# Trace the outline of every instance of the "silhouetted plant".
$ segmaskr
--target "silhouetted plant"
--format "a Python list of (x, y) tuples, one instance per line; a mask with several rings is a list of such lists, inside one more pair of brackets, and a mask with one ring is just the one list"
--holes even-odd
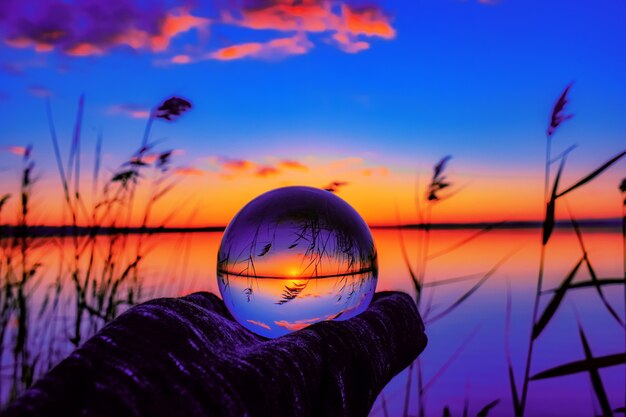
[(349, 184), (348, 182), (342, 181), (334, 181), (321, 188), (323, 188), (326, 192), (327, 191), (334, 193), (338, 193), (339, 189)]
[[(570, 216), (573, 228), (576, 234), (582, 253), (582, 258), (566, 277), (559, 288), (551, 292), (552, 298), (539, 317), (539, 308), (541, 296), (547, 293), (543, 291), (543, 282), (546, 248), (549, 242), (556, 223), (556, 207), (559, 199), (593, 180), (625, 155), (626, 151), (619, 153), (590, 173), (564, 190), (559, 191), (560, 181), (569, 151), (562, 153), (558, 159), (552, 160), (550, 156), (550, 148), (553, 135), (563, 122), (574, 116), (564, 114), (565, 108), (569, 101), (568, 94), (572, 85), (571, 82), (564, 90), (553, 107), (547, 132), (546, 162), (544, 196), (545, 200), (545, 212), (542, 230), (541, 246), (538, 277), (533, 306), (532, 327), (526, 359), (521, 394), (518, 398), (518, 391), (512, 367), (509, 362), (509, 378), (515, 416), (520, 417), (525, 415), (529, 385), (534, 346), (536, 341), (554, 317), (567, 292), (573, 285), (573, 281), (580, 267), (584, 264), (589, 272), (592, 280), (588, 284), (577, 286), (581, 288), (589, 288), (593, 286), (597, 291), (604, 306), (614, 319), (623, 327), (622, 321), (603, 295), (602, 286), (608, 282), (599, 278), (595, 272), (584, 245), (580, 228), (572, 215)], [(552, 185), (552, 191), (548, 193), (550, 181), (550, 164), (559, 161), (559, 167)], [(592, 355), (589, 350), (585, 349), (586, 354)], [(596, 381), (593, 388), (597, 391)]]
[[(130, 214), (135, 187), (144, 182), (144, 173), (149, 170), (155, 171), (148, 184), (153, 191), (144, 208), (142, 231), (146, 228), (152, 206), (177, 184), (171, 178), (172, 151), (164, 151), (148, 158), (154, 147), (148, 143), (144, 144), (99, 187), (102, 135), (98, 134), (95, 151), (91, 196), (89, 203), (81, 191), (80, 171), (81, 155), (81, 130), (84, 100), (81, 95), (78, 104), (78, 110), (67, 163), (62, 159), (49, 99), (46, 105), (51, 138), (64, 198), (64, 220), (69, 214), (69, 231), (65, 228), (59, 237), (47, 238), (32, 236), (30, 216), (33, 188), (36, 183), (31, 146), (26, 147), (22, 153), (22, 165), (17, 216), (15, 226), (0, 226), (0, 247), (2, 254), (0, 262), (0, 354), (4, 353), (7, 340), (11, 341), (12, 363), (12, 381), (7, 398), (0, 398), (2, 403), (12, 399), (31, 384), (35, 378), (55, 364), (67, 352), (66, 341), (76, 346), (119, 313), (120, 309), (141, 299), (141, 283), (139, 277), (139, 267), (148, 250), (144, 249), (142, 234), (137, 238), (133, 256), (126, 232), (130, 225)], [(33, 326), (34, 315), (29, 298), (42, 280), (38, 272), (42, 266), (33, 252), (44, 245), (59, 248), (58, 275), (55, 283), (46, 290), (37, 317), (41, 325)], [(62, 289), (69, 278), (73, 291), (71, 297), (75, 310), (72, 328), (57, 329), (58, 325), (65, 326), (65, 319), (60, 321), (61, 310), (70, 306), (64, 299)], [(174, 120), (191, 107), (190, 103), (165, 100), (159, 113), (166, 120)], [(0, 199), (0, 216), (9, 200), (11, 194), (4, 194)], [(69, 240), (70, 249), (66, 255), (64, 246)], [(99, 236), (99, 231), (105, 228), (110, 232)], [(66, 337), (58, 338), (58, 331), (63, 331)], [(7, 235), (6, 230), (14, 231), (12, 238)], [(49, 341), (48, 349), (44, 348), (43, 341)], [(18, 323), (14, 330), (9, 324), (13, 322)]]

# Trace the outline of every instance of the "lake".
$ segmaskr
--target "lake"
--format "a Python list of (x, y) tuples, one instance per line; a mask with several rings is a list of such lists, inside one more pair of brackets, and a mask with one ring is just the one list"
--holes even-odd
[[(0, 240), (4, 253), (0, 277), (12, 295), (5, 291), (0, 299), (0, 323), (3, 333), (0, 396), (3, 404), (70, 352), (109, 320), (133, 303), (157, 297), (177, 297), (196, 291), (219, 293), (216, 275), (216, 260), (222, 232), (113, 236), (100, 236), (96, 238), (32, 238), (23, 246), (6, 238)], [(513, 416), (505, 352), (507, 286), (511, 289), (512, 308), (509, 345), (517, 379), (521, 381), (530, 328), (533, 300), (539, 264), (540, 233), (538, 229), (502, 230), (489, 232), (449, 253), (445, 249), (475, 234), (476, 230), (436, 230), (431, 232), (429, 250), (431, 257), (425, 268), (425, 290), (421, 306), (431, 306), (427, 319), (435, 318), (473, 286), (504, 257), (513, 253), (481, 287), (448, 315), (427, 325), (429, 344), (419, 360), (425, 387), (424, 404), (427, 415), (441, 415), (445, 406), (449, 405), (452, 415), (460, 415), (467, 397), (472, 415), (492, 400), (501, 400), (491, 415)], [(579, 317), (595, 356), (624, 352), (624, 331), (603, 305), (596, 290), (591, 287), (569, 291), (554, 318), (537, 340), (531, 374), (585, 357), (576, 325)], [(527, 410), (529, 416), (586, 416), (599, 414), (588, 374), (580, 374), (531, 382)], [(401, 233), (409, 256), (415, 266), (422, 230), (374, 229), (373, 233), (378, 251), (379, 271), (377, 291), (403, 291), (415, 295), (402, 253), (400, 238)], [(596, 272), (600, 278), (623, 278), (622, 235), (618, 229), (584, 229), (584, 241)], [(581, 251), (573, 230), (557, 229), (547, 249), (544, 289), (556, 288), (581, 258)], [(625, 367), (603, 368), (600, 372), (613, 409), (624, 405)], [(402, 415), (407, 387), (408, 369), (391, 381), (383, 392), (388, 415)], [(603, 286), (607, 300), (623, 318), (624, 310), (623, 285)], [(414, 366), (409, 391), (409, 414), (418, 415), (417, 370)], [(380, 396), (370, 413), (375, 416), (386, 415)], [(574, 282), (590, 280), (587, 268), (581, 268)], [(547, 292), (542, 301), (542, 311), (552, 295)], [(444, 286), (432, 283), (458, 277)]]

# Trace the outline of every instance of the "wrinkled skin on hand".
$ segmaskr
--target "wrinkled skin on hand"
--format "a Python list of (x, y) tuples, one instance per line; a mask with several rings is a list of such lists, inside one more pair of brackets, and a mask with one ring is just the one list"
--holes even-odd
[(402, 292), (377, 293), (367, 311), (347, 321), (322, 322), (276, 339), (266, 339), (248, 331), (233, 319), (219, 298), (209, 293), (195, 293), (185, 297), (156, 299), (134, 307), (115, 319), (37, 382), (2, 414), (8, 416), (245, 416), (366, 416), (380, 391), (390, 379), (413, 361), (426, 346), (427, 341), (421, 319), (411, 298)]

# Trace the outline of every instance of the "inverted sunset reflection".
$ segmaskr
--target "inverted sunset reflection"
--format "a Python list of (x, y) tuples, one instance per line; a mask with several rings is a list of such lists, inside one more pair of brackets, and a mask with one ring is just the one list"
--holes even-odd
[(264, 194), (247, 204), (235, 217), (225, 231), (218, 255), (217, 274), (219, 288), (226, 305), (237, 320), (250, 330), (267, 337), (277, 337), (319, 321), (350, 318), (367, 308), (375, 290), (377, 279), (377, 262), (375, 246), (369, 228), (355, 210), (331, 192), (307, 187), (285, 187)]

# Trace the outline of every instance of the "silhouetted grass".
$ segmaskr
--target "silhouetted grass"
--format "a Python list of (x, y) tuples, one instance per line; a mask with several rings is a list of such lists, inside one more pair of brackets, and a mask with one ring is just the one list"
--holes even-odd
[[(122, 230), (130, 225), (119, 219), (131, 219), (125, 215), (131, 204), (131, 188), (146, 183), (153, 192), (145, 205), (141, 230), (145, 230), (153, 207), (176, 183), (171, 177), (170, 164), (171, 151), (159, 152), (154, 162), (144, 162), (149, 152), (154, 152), (154, 145), (146, 143), (114, 172), (100, 188), (100, 171), (102, 148), (102, 134), (97, 137), (90, 200), (86, 200), (81, 188), (81, 127), (85, 100), (81, 95), (77, 108), (77, 113), (67, 159), (63, 160), (49, 100), (46, 101), (46, 111), (55, 159), (63, 193), (63, 212), (68, 226), (59, 237), (35, 237), (29, 232), (32, 227), (32, 199), (37, 176), (30, 146), (26, 147), (23, 153), (15, 226), (7, 229), (0, 224), (0, 247), (2, 254), (0, 261), (0, 355), (11, 352), (11, 378), (4, 378), (5, 368), (0, 379), (0, 404), (12, 400), (68, 352), (67, 343), (76, 346), (120, 313), (122, 309), (137, 302), (141, 297), (140, 264), (150, 249), (145, 247), (145, 234), (141, 232), (133, 249), (126, 235), (113, 233), (99, 236), (99, 229)], [(50, 249), (58, 250), (56, 281), (44, 290), (43, 302), (39, 302), (39, 311), (32, 311), (33, 303), (30, 299), (43, 282), (41, 255)], [(153, 117), (168, 120), (179, 116), (191, 106), (165, 106), (172, 98), (160, 105), (148, 122), (151, 126)], [(6, 194), (0, 198), (0, 217), (12, 195)], [(154, 172), (150, 181), (144, 181), (143, 172), (149, 170)], [(63, 289), (69, 282), (72, 292), (67, 300)], [(2, 387), (3, 382), (10, 380), (10, 387)]]
[[(621, 182), (619, 188), (621, 195), (622, 205), (621, 203), (622, 211), (622, 240), (623, 262), (623, 268), (624, 276), (623, 280), (624, 288), (624, 319), (626, 322), (626, 176)], [(624, 402), (626, 406), (626, 384), (625, 382), (624, 392)], [(626, 330), (624, 333), (624, 348), (626, 352)], [(626, 382), (626, 366), (625, 368), (625, 380)]]
[[(550, 186), (550, 165), (557, 161), (550, 158), (550, 150), (552, 138), (557, 129), (563, 122), (574, 116), (564, 114), (565, 107), (569, 100), (568, 95), (572, 84), (568, 84), (554, 106), (547, 131), (546, 172), (544, 189), (546, 205), (543, 225), (537, 289), (535, 294), (532, 321), (532, 328), (526, 360), (520, 400), (518, 405), (515, 399), (518, 391), (512, 369), (510, 366), (510, 382), (515, 414), (520, 417), (525, 415), (533, 353), (533, 349), (537, 339), (554, 317), (558, 308), (571, 286), (576, 274), (584, 262), (591, 277), (591, 285), (583, 284), (577, 288), (595, 288), (604, 306), (613, 318), (622, 326), (622, 321), (606, 299), (601, 287), (607, 282), (601, 283), (595, 272), (584, 244), (580, 228), (572, 215), (571, 220), (582, 254), (582, 258), (567, 276), (559, 288), (553, 291), (553, 297), (539, 318), (539, 307), (541, 296), (546, 294), (543, 290), (543, 280), (546, 257), (546, 248), (554, 231), (557, 201), (561, 198), (593, 180), (625, 155), (626, 151), (618, 153), (596, 169), (563, 191), (559, 191), (560, 180), (565, 166), (569, 149), (561, 154), (559, 167), (552, 186), (552, 192), (548, 194)], [(605, 415), (611, 415), (611, 411), (607, 404), (602, 404), (605, 398), (600, 391), (601, 383), (600, 376), (595, 373), (592, 377), (593, 386)], [(581, 336), (588, 361), (593, 358), (581, 328)]]
[[(618, 153), (571, 185), (562, 188), (561, 181), (566, 167), (567, 157), (575, 150), (576, 145), (570, 146), (553, 158), (551, 157), (553, 136), (565, 121), (572, 119), (573, 115), (566, 113), (572, 82), (562, 91), (553, 108), (546, 133), (545, 175), (544, 188), (544, 217), (541, 230), (539, 265), (535, 295), (533, 302), (532, 323), (522, 382), (518, 390), (514, 369), (508, 346), (509, 342), (511, 307), (512, 301), (509, 289), (507, 297), (505, 340), (508, 380), (510, 386), (514, 415), (520, 417), (525, 416), (530, 381), (561, 376), (576, 372), (590, 372), (592, 388), (604, 414), (610, 416), (612, 412), (597, 368), (626, 364), (626, 356), (620, 353), (603, 357), (593, 357), (589, 344), (581, 327), (580, 336), (586, 360), (568, 364), (530, 376), (535, 344), (557, 315), (559, 309), (569, 290), (595, 289), (604, 308), (623, 330), (623, 322), (605, 296), (603, 287), (624, 284), (624, 298), (626, 304), (626, 179), (620, 184), (623, 200), (623, 215), (622, 230), (624, 249), (624, 278), (599, 278), (585, 246), (581, 228), (574, 216), (570, 213), (570, 221), (581, 251), (581, 258), (565, 276), (559, 288), (547, 290), (542, 289), (546, 263), (546, 249), (550, 242), (557, 222), (556, 216), (557, 208), (563, 198), (594, 180), (626, 155), (626, 151)], [(485, 283), (498, 269), (504, 258), (482, 277), (476, 274), (458, 278), (445, 279), (431, 283), (425, 281), (427, 261), (444, 256), (470, 243), (481, 236), (489, 232), (502, 223), (491, 223), (473, 234), (434, 253), (429, 253), (430, 221), (434, 204), (455, 194), (441, 195), (442, 190), (447, 190), (452, 184), (444, 173), (451, 158), (447, 155), (434, 166), (431, 181), (426, 187), (424, 202), (418, 196), (416, 200), (419, 222), (418, 250), (415, 266), (411, 262), (401, 229), (399, 233), (399, 242), (404, 262), (415, 291), (415, 302), (428, 325), (452, 313)], [(426, 294), (424, 290), (430, 286), (451, 284), (477, 278), (478, 282), (435, 316), (431, 316), (432, 295)], [(423, 417), (426, 413), (424, 403), (426, 390), (423, 384), (419, 358), (409, 369), (403, 415), (408, 416), (409, 397), (411, 390), (413, 369), (417, 367), (418, 391), (418, 416)], [(589, 281), (574, 281), (582, 266), (589, 272)], [(457, 350), (435, 375), (440, 375), (461, 352)], [(495, 400), (482, 409), (478, 415), (486, 415), (500, 400)], [(550, 298), (544, 309), (540, 310), (541, 299), (546, 296)], [(551, 177), (551, 165), (559, 163), (553, 180)], [(433, 378), (425, 386), (429, 389), (438, 378)], [(443, 413), (451, 413), (447, 406)]]
[[(415, 292), (415, 302), (422, 315), (425, 323), (429, 325), (447, 316), (454, 311), (477, 291), (499, 268), (513, 253), (508, 254), (492, 268), (484, 274), (473, 274), (460, 277), (445, 278), (437, 281), (427, 282), (426, 277), (427, 264), (430, 260), (447, 255), (467, 245), (506, 222), (491, 223), (469, 236), (434, 253), (430, 253), (430, 236), (432, 228), (431, 221), (433, 210), (437, 204), (454, 196), (460, 189), (450, 191), (453, 184), (446, 175), (446, 169), (452, 157), (448, 155), (444, 157), (434, 165), (432, 176), (422, 193), (420, 189), (418, 179), (417, 195), (415, 199), (419, 222), (418, 230), (417, 254), (414, 267), (408, 253), (402, 230), (398, 229), (401, 253)], [(472, 339), (475, 332), (471, 332), (465, 341), (444, 363), (427, 382), (424, 382), (420, 358), (410, 365), (405, 389), (404, 408), (404, 417), (409, 416), (409, 403), (412, 392), (413, 371), (416, 367), (417, 376), (418, 417), (426, 416), (425, 399), (427, 392), (465, 349)], [(463, 293), (441, 312), (431, 317), (433, 298), (432, 292), (424, 303), (424, 288), (446, 285), (474, 279), (479, 279), (471, 288)], [(485, 415), (490, 411), (491, 406), (482, 411)], [(397, 213), (397, 219), (398, 225), (402, 223)], [(463, 413), (468, 413), (468, 403)]]

